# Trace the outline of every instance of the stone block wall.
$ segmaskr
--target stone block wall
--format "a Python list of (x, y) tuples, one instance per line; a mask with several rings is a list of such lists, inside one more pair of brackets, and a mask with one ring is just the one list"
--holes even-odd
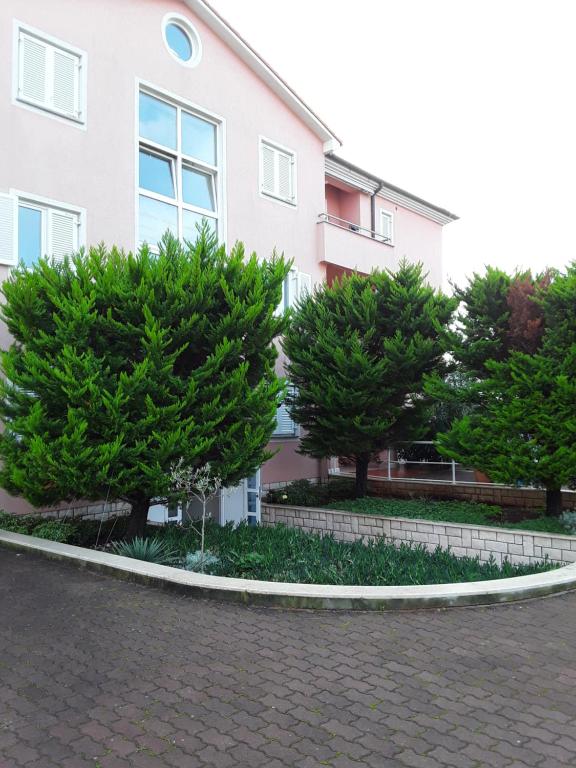
[[(545, 509), (545, 491), (540, 489), (504, 486), (459, 483), (455, 484), (409, 480), (389, 480), (382, 478), (369, 478), (368, 486), (370, 494), (383, 497), (390, 496), (409, 498), (418, 498), (422, 497), (442, 499), (454, 499), (473, 502), (479, 502), (507, 507), (515, 507), (527, 509)], [(563, 505), (565, 509), (576, 510), (576, 493), (572, 491), (563, 491)]]
[(298, 527), (308, 532), (323, 534), (332, 533), (336, 539), (346, 541), (385, 537), (398, 546), (402, 542), (420, 543), (432, 552), (436, 547), (449, 548), (457, 556), (479, 556), (483, 560), (489, 560), (491, 555), (499, 564), (506, 558), (513, 563), (534, 563), (542, 560), (547, 556), (552, 563), (576, 563), (576, 536), (553, 535), (526, 531), (448, 523), (440, 523), (382, 516), (357, 514), (323, 509), (278, 505), (262, 504), (262, 525), (272, 525), (282, 523), (290, 527)]

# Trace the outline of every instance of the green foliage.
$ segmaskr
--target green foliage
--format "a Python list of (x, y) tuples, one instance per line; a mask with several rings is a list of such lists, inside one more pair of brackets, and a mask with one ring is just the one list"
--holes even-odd
[(321, 506), (333, 500), (350, 498), (353, 494), (354, 486), (352, 480), (336, 478), (323, 483), (312, 483), (308, 480), (298, 480), (291, 483), (282, 488), (269, 490), (266, 498), (267, 502), (299, 506)]
[[(206, 530), (207, 548), (221, 559), (212, 572), (229, 577), (320, 584), (337, 584), (378, 585), (444, 583), (492, 579), (538, 572), (549, 569), (551, 564), (543, 563), (535, 566), (513, 565), (506, 561), (500, 568), (494, 561), (482, 562), (477, 558), (457, 558), (448, 551), (439, 549), (432, 553), (419, 546), (403, 545), (397, 548), (383, 540), (372, 542), (340, 542), (329, 536), (322, 537), (282, 526), (268, 527), (241, 525), (234, 529), (231, 525), (221, 527), (210, 523)], [(160, 533), (170, 548), (184, 554), (195, 548), (199, 540), (199, 533), (193, 527), (166, 527)]]
[(300, 444), (301, 451), (315, 457), (339, 456), (355, 460), (357, 468), (357, 492), (365, 485), (368, 460), (372, 455), (397, 439), (417, 438), (425, 429), (425, 404), (421, 395), (424, 375), (443, 368), (443, 353), (446, 347), (446, 328), (455, 305), (454, 301), (435, 291), (426, 283), (421, 266), (403, 263), (396, 273), (376, 271), (369, 276), (352, 275), (318, 289), (301, 302), (282, 344), (289, 359), (287, 371), (295, 392), (288, 397), (291, 416), (306, 430)]
[(26, 517), (13, 515), (10, 514), (0, 509), (0, 529), (11, 532), (29, 535), (31, 534), (31, 529), (27, 521)]
[(22, 495), (37, 506), (77, 498), (94, 499), (111, 498), (128, 500), (144, 525), (149, 499), (167, 495), (169, 466), (181, 458), (188, 467), (208, 462), (225, 484), (232, 485), (253, 472), (269, 457), (265, 447), (274, 429), (277, 405), (284, 387), (273, 371), (277, 352), (272, 340), (284, 331), (286, 318), (275, 315), (288, 265), (280, 256), (261, 262), (238, 242), (228, 255), (205, 227), (195, 244), (184, 245), (166, 235), (156, 256), (144, 245), (135, 255), (99, 246), (56, 265), (43, 260), (32, 268), (16, 268), (3, 286), (2, 314), (14, 342), (2, 355), (3, 380), (0, 385), (0, 416), (6, 427), (0, 439), (1, 484), (12, 493)]
[(219, 562), (219, 558), (208, 552), (203, 552), (200, 550), (186, 554), (182, 567), (184, 570), (211, 573), (212, 571)]
[[(561, 507), (560, 487), (573, 483), (576, 476), (576, 318), (574, 311), (576, 299), (576, 268), (573, 264), (564, 275), (548, 272), (534, 278), (528, 272), (509, 277), (499, 270), (488, 269), (484, 277), (475, 275), (467, 290), (458, 292), (464, 303), (459, 340), (455, 347), (455, 357), (464, 370), (477, 376), (459, 397), (474, 403), (474, 407), (453, 423), (449, 430), (439, 435), (438, 448), (444, 455), (485, 472), (496, 482), (531, 484), (547, 488), (547, 513), (558, 514)], [(427, 392), (439, 398), (455, 396), (437, 381), (429, 381)]]
[(173, 562), (175, 557), (175, 551), (171, 549), (167, 541), (158, 536), (151, 538), (146, 538), (136, 537), (129, 541), (118, 541), (113, 543), (112, 548), (114, 554), (158, 564), (169, 564)]
[(63, 543), (71, 543), (74, 536), (74, 526), (68, 522), (57, 520), (48, 520), (34, 527), (31, 532), (31, 535), (41, 538)]
[(361, 499), (351, 499), (344, 501), (336, 501), (326, 505), (331, 509), (348, 511), (353, 513), (386, 516), (470, 525), (503, 527), (563, 534), (570, 534), (571, 528), (560, 520), (544, 517), (527, 517), (517, 522), (509, 522), (499, 506), (479, 503), (425, 499), (401, 499), (368, 497)]

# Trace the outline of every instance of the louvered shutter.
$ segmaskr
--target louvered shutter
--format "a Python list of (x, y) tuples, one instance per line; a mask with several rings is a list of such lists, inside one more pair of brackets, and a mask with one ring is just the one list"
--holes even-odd
[(37, 39), (21, 33), (20, 40), (19, 94), (21, 98), (46, 107), (48, 101), (47, 84), (48, 50), (47, 44)]
[(53, 105), (56, 110), (76, 118), (79, 116), (78, 92), (79, 70), (79, 65), (78, 58), (58, 49), (54, 49), (53, 54)]
[(265, 144), (261, 144), (262, 158), (262, 191), (268, 194), (276, 194), (275, 152), (275, 150)]
[(80, 119), (81, 111), (80, 76), (81, 59), (79, 55), (20, 30), (19, 37), (19, 57), (18, 98), (43, 108), (74, 119)]
[(17, 199), (7, 194), (0, 194), (0, 263), (12, 265), (17, 263)]
[(289, 436), (294, 437), (296, 425), (290, 416), (286, 406), (284, 403), (277, 409), (277, 422), (276, 429), (274, 433), (276, 435)]
[(285, 154), (278, 152), (278, 196), (283, 199), (291, 202), (293, 197), (292, 188), (292, 158)]
[(66, 255), (69, 255), (76, 251), (78, 246), (78, 215), (61, 211), (51, 210), (49, 213), (49, 235), (48, 256), (53, 258), (56, 261), (62, 261)]
[(310, 274), (300, 272), (298, 275), (298, 300), (303, 299), (307, 294), (311, 293), (312, 289), (312, 278)]

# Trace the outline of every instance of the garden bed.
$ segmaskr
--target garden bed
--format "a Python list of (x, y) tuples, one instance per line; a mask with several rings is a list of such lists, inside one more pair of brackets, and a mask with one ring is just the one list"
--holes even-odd
[(357, 499), (352, 498), (353, 484), (350, 480), (336, 479), (322, 484), (313, 484), (308, 481), (297, 481), (281, 489), (270, 491), (267, 498), (270, 503), (308, 507), (321, 507), (365, 515), (372, 515), (480, 526), (500, 527), (513, 530), (517, 529), (554, 534), (567, 535), (572, 534), (572, 526), (562, 519), (546, 517), (541, 511), (502, 507), (490, 504), (453, 500), (439, 500), (431, 498), (417, 498), (413, 499), (373, 496)]
[[(431, 552), (421, 545), (404, 543), (397, 547), (383, 539), (367, 542), (357, 541), (353, 542), (339, 541), (330, 535), (322, 536), (283, 526), (266, 527), (241, 525), (235, 529), (230, 526), (221, 527), (209, 522), (206, 529), (206, 547), (217, 559), (205, 571), (213, 575), (266, 581), (310, 584), (374, 586), (467, 583), (540, 573), (555, 567), (549, 562), (514, 565), (505, 560), (501, 565), (492, 559), (483, 561), (478, 557), (458, 557), (440, 546)], [(102, 547), (108, 552), (112, 542), (124, 535), (125, 519), (109, 520), (102, 524), (92, 521), (43, 521), (44, 528), (39, 531), (35, 519), (4, 516), (0, 518), (0, 527), (22, 533), (29, 533), (60, 542)], [(200, 538), (196, 526), (180, 526), (148, 527), (147, 536), (162, 543), (155, 562), (185, 568), (187, 556), (198, 551)]]

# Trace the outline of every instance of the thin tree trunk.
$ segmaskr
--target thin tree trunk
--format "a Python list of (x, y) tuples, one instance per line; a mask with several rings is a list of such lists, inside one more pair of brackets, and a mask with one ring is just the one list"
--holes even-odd
[(126, 539), (130, 541), (137, 537), (143, 537), (145, 533), (145, 528), (147, 520), (150, 503), (150, 499), (146, 498), (139, 498), (131, 501), (131, 512), (129, 517), (126, 535)]
[(561, 489), (556, 489), (546, 488), (546, 516), (559, 517), (562, 513), (562, 493)]
[(356, 457), (356, 469), (355, 492), (356, 498), (364, 498), (367, 494), (368, 470), (369, 460), (369, 456), (364, 455)]

